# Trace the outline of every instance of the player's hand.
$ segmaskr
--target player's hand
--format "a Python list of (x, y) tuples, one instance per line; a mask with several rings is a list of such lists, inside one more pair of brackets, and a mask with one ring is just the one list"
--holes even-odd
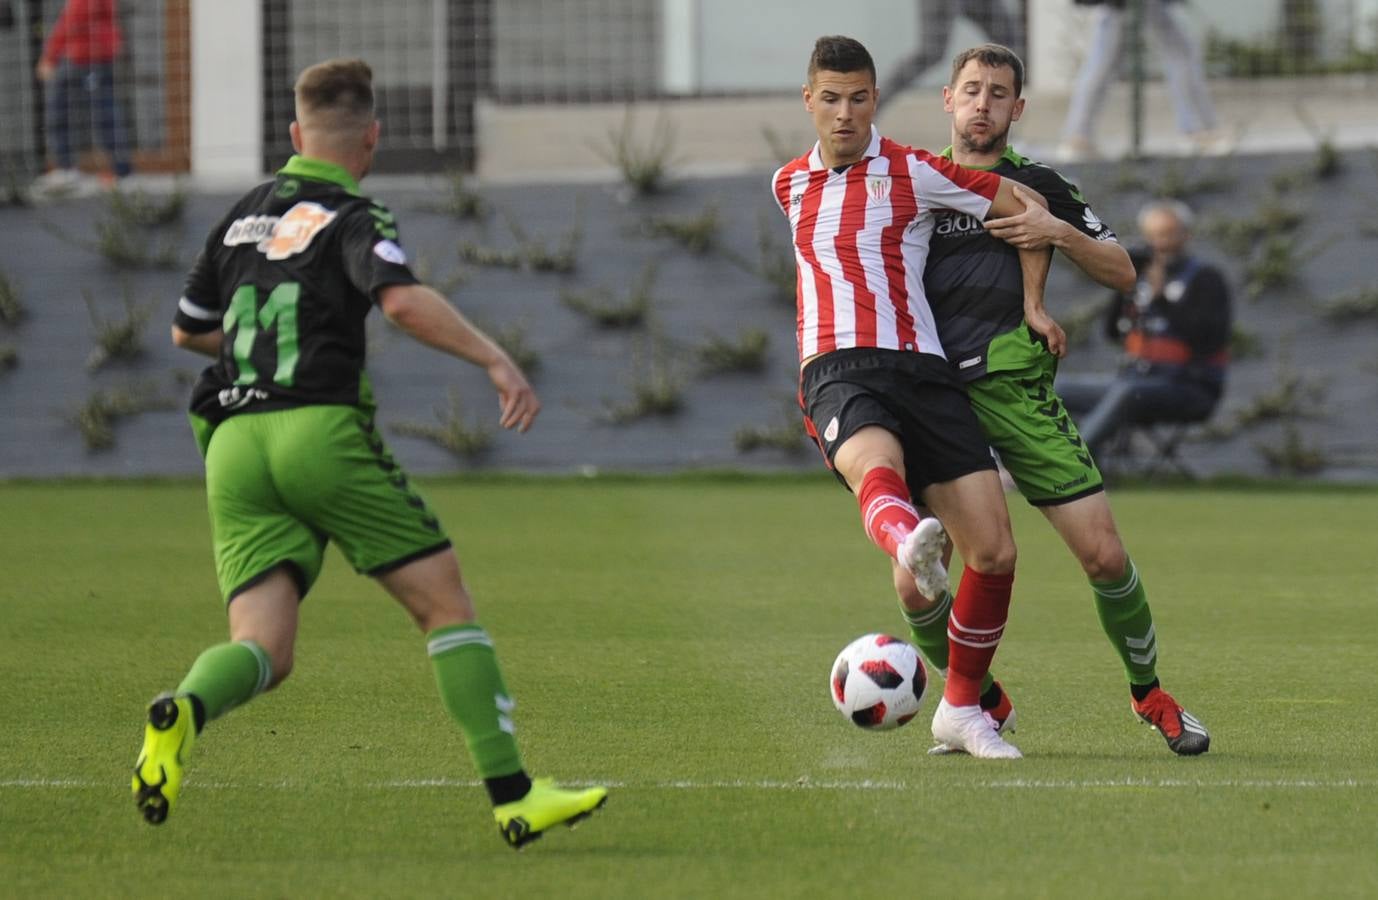
[(504, 357), (487, 367), (487, 374), (498, 392), (500, 404), (500, 426), (506, 429), (514, 428), (523, 433), (529, 429), (541, 408), (541, 404), (532, 387), (520, 370), (510, 359)]
[(1025, 309), (1025, 320), (1031, 330), (1042, 336), (1046, 342), (1049, 350), (1056, 358), (1063, 358), (1067, 352), (1067, 340), (1065, 331), (1044, 309)]
[(41, 59), (35, 66), (35, 74), (38, 79), (45, 82), (51, 79), (55, 73), (56, 69), (55, 65), (50, 61)]
[(1045, 208), (1034, 201), (1027, 191), (1017, 185), (1012, 188), (1016, 198), (1024, 204), (1025, 211), (1017, 215), (987, 220), (983, 224), (991, 235), (1005, 241), (1018, 249), (1029, 250), (1043, 249), (1052, 246), (1069, 226), (1055, 217)]

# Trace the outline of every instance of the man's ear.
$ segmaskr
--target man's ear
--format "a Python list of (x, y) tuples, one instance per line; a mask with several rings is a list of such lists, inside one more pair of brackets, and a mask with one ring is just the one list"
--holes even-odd
[(289, 126), (289, 133), (294, 152), (298, 153), (302, 153), (301, 132), (300, 127), (298, 122), (294, 120)]
[(953, 102), (954, 95), (950, 87), (945, 85), (943, 88), (943, 112), (950, 113), (954, 112)]
[(375, 119), (369, 127), (365, 136), (365, 141), (366, 147), (370, 152), (375, 149), (380, 136), (381, 126), (380, 120)]
[(1019, 121), (1025, 106), (1025, 98), (1018, 98), (1012, 108), (1011, 121)]
[(806, 84), (802, 86), (802, 96), (806, 110), (811, 113), (813, 112), (813, 99), (809, 85)]

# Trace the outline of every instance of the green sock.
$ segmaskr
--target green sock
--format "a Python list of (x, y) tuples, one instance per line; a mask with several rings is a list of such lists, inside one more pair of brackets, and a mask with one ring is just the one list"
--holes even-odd
[(1104, 631), (1121, 656), (1130, 684), (1148, 684), (1156, 678), (1157, 647), (1153, 619), (1144, 588), (1132, 560), (1127, 559), (1125, 573), (1121, 578), (1111, 582), (1091, 582), (1098, 614)]
[[(901, 606), (901, 612), (909, 625), (912, 639), (930, 666), (946, 677), (949, 655), (948, 632), (948, 622), (954, 598), (950, 591), (944, 591), (934, 608), (920, 612), (912, 612)], [(983, 694), (993, 685), (994, 675), (988, 671), (983, 679), (980, 690)]]
[(490, 638), (477, 623), (438, 628), (427, 635), (427, 646), (443, 703), (464, 734), (469, 751), (480, 776), (485, 779), (514, 774), (523, 768), (510, 717), (514, 704), (505, 687)]
[(205, 650), (197, 659), (177, 689), (177, 694), (191, 694), (200, 700), (205, 713), (205, 720), (210, 721), (259, 694), (266, 688), (271, 678), (271, 664), (265, 651), (255, 642), (248, 640), (216, 645)]

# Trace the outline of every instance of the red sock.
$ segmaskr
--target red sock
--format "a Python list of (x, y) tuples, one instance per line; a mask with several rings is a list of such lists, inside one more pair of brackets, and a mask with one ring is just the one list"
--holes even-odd
[(1012, 590), (1013, 574), (983, 574), (964, 566), (949, 618), (948, 636), (949, 652), (949, 671), (943, 696), (951, 706), (973, 706), (978, 704), (981, 682), (989, 669), (1005, 627)]
[(898, 545), (918, 525), (919, 517), (911, 501), (908, 486), (895, 470), (879, 466), (868, 471), (863, 478), (858, 495), (864, 528), (869, 538), (891, 558), (896, 558)]

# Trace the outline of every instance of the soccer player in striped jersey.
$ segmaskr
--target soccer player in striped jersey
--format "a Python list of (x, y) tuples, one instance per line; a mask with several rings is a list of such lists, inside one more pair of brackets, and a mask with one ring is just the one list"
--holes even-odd
[(513, 731), (512, 706), (488, 633), (479, 626), (450, 541), (432, 512), (388, 451), (377, 428), (365, 364), (365, 319), (375, 304), (389, 320), (419, 341), (484, 369), (498, 393), (501, 426), (525, 432), (540, 411), (539, 399), (512, 359), (409, 270), (391, 212), (361, 194), (357, 183), (369, 170), (379, 135), (370, 68), (362, 60), (336, 59), (306, 68), (295, 85), (296, 117), (290, 128), (296, 154), (271, 182), (255, 187), (214, 227), (187, 280), (172, 330), (175, 344), (215, 358), (193, 388), (191, 416), (205, 465), (218, 582), (228, 610), (230, 641), (204, 650), (176, 689), (153, 700), (132, 783), (137, 806), (148, 823), (163, 823), (179, 795), (188, 754), (205, 724), (281, 683), (292, 670), (299, 606), (319, 574), (327, 542), (333, 541), (356, 570), (373, 577), (406, 609), (423, 633), (443, 703), (465, 737), (471, 758), (491, 797), (500, 834), (516, 848), (558, 823), (576, 823), (604, 802), (605, 789), (562, 790), (525, 772)]
[[(1023, 64), (1017, 55), (1002, 45), (984, 44), (956, 56), (950, 82), (943, 90), (944, 108), (951, 116), (951, 145), (942, 154), (970, 170), (996, 173), (1044, 196), (1048, 206), (1031, 204), (1019, 215), (980, 222), (959, 212), (939, 211), (923, 283), (951, 363), (964, 384), (984, 434), (1026, 499), (1043, 513), (1078, 560), (1088, 578), (1103, 630), (1121, 659), (1128, 678), (1133, 712), (1160, 732), (1174, 753), (1193, 756), (1209, 749), (1209, 732), (1158, 684), (1156, 628), (1140, 576), (1122, 544), (1097, 465), (1053, 387), (1059, 353), (1045, 346), (1024, 320), (1021, 275), (1017, 260), (1029, 249), (1057, 248), (1094, 280), (1122, 292), (1134, 288), (1135, 267), (1111, 229), (1096, 216), (1080, 191), (1051, 168), (1023, 157), (1008, 145), (1009, 129), (1022, 113)], [(916, 643), (935, 666), (943, 667), (948, 650), (943, 622), (954, 603), (951, 593), (927, 594), (909, 580), (895, 580)], [(997, 720), (1012, 718), (1011, 702), (988, 676), (982, 695)]]
[[(918, 497), (940, 517), (966, 564), (950, 614), (944, 621), (948, 645), (946, 686), (932, 723), (937, 742), (982, 758), (1019, 758), (1019, 751), (1000, 736), (979, 705), (979, 693), (1007, 620), (1016, 554), (1001, 487), (985, 438), (945, 357), (924, 294), (922, 274), (937, 207), (951, 208), (980, 221), (990, 213), (1007, 216), (1024, 211), (1011, 183), (991, 174), (971, 171), (881, 137), (871, 125), (877, 98), (874, 63), (864, 46), (849, 37), (825, 36), (815, 43), (802, 96), (819, 138), (813, 149), (775, 172), (772, 192), (791, 225), (797, 265), (797, 340), (801, 363), (800, 397), (807, 427), (835, 474), (858, 498), (866, 535), (892, 559), (892, 567), (934, 591), (948, 579), (942, 567), (943, 527), (931, 517), (921, 522), (913, 501)], [(1032, 323), (1050, 324), (1041, 300), (1049, 253), (1041, 250), (1022, 253), (1025, 312)], [(1049, 336), (1055, 344), (1065, 339), (1058, 331)]]

